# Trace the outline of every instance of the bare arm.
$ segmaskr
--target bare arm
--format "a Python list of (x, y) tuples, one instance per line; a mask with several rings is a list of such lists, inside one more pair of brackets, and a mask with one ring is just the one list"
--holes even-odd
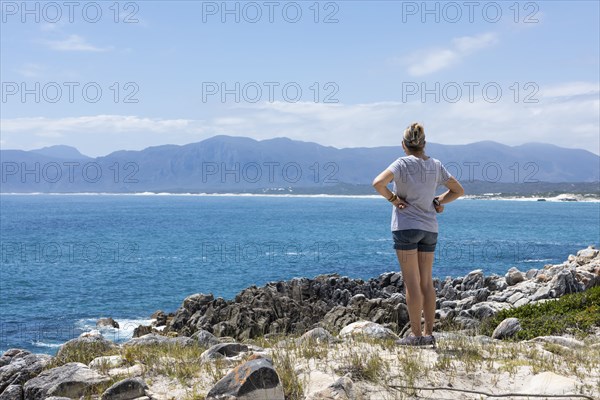
[(380, 194), (387, 199), (388, 199), (394, 194), (388, 189), (387, 185), (393, 180), (394, 176), (392, 172), (388, 170), (382, 172), (374, 179), (372, 184), (376, 191)]
[(449, 190), (438, 197), (438, 199), (441, 205), (449, 203), (455, 200), (464, 195), (464, 189), (460, 183), (453, 177), (449, 178), (445, 185)]
[[(394, 176), (392, 172), (388, 170), (384, 170), (374, 179), (372, 184), (376, 191), (388, 200), (395, 194), (388, 189), (387, 185), (393, 180)], [(395, 207), (404, 208), (409, 205), (401, 198), (397, 197), (392, 203)]]

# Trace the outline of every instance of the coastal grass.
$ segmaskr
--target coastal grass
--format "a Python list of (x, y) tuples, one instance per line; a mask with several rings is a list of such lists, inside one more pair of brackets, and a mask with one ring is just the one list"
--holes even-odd
[[(432, 387), (450, 384), (456, 387), (476, 388), (464, 383), (478, 376), (487, 376), (480, 384), (496, 388), (506, 376), (512, 379), (548, 371), (561, 375), (578, 378), (583, 384), (577, 391), (589, 394), (600, 392), (600, 347), (596, 338), (590, 337), (583, 347), (569, 348), (553, 343), (531, 342), (511, 342), (495, 341), (483, 336), (469, 336), (461, 334), (448, 334), (439, 336), (437, 349), (406, 348), (395, 345), (393, 340), (384, 340), (361, 337), (353, 337), (337, 343), (326, 343), (308, 340), (300, 342), (293, 337), (277, 341), (254, 339), (253, 344), (262, 343), (267, 354), (272, 360), (281, 382), (286, 400), (300, 400), (305, 398), (307, 392), (310, 372), (316, 370), (335, 376), (347, 375), (353, 380), (357, 398), (376, 394), (381, 399), (415, 398), (419, 393), (418, 387)], [(185, 393), (178, 396), (184, 400), (203, 400), (208, 390), (235, 365), (220, 359), (200, 363), (200, 356), (204, 348), (197, 346), (154, 345), (150, 346), (123, 346), (120, 353), (128, 365), (143, 364), (145, 380), (151, 385), (155, 376), (160, 375), (169, 377), (181, 387), (185, 389)], [(98, 393), (105, 389), (104, 385), (93, 392)], [(596, 377), (590, 384), (589, 376)]]
[(148, 373), (162, 375), (175, 379), (185, 385), (191, 382), (200, 375), (201, 372), (205, 372), (216, 382), (225, 374), (220, 372), (221, 366), (218, 359), (214, 364), (201, 362), (201, 354), (207, 349), (201, 346), (184, 346), (169, 344), (156, 344), (158, 345), (135, 346), (123, 346), (121, 355), (129, 365), (142, 364)]
[(596, 286), (583, 292), (566, 295), (556, 300), (547, 301), (542, 303), (530, 304), (515, 308), (503, 310), (490, 319), (483, 321), (482, 328), (483, 333), (490, 336), (497, 325), (506, 318), (515, 317), (519, 319), (522, 329), (514, 336), (514, 340), (528, 340), (540, 336), (571, 334), (577, 337), (582, 338), (593, 332), (593, 328), (600, 327), (600, 286)]
[(71, 344), (64, 346), (53, 360), (47, 365), (46, 369), (49, 369), (61, 366), (68, 363), (75, 362), (82, 363), (87, 365), (94, 359), (98, 357), (105, 356), (118, 355), (120, 350), (116, 347), (108, 347), (103, 343), (84, 343)]

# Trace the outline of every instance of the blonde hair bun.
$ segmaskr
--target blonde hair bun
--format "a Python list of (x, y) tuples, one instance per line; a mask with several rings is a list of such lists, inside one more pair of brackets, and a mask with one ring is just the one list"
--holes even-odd
[(403, 139), (406, 146), (413, 149), (422, 149), (425, 144), (425, 135), (423, 126), (419, 123), (416, 122), (411, 124), (408, 128), (406, 128), (403, 135)]

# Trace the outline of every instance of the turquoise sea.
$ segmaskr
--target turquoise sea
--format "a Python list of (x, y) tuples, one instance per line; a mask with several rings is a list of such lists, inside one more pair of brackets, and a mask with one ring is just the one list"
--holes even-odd
[[(369, 197), (302, 197), (138, 195), (0, 195), (0, 237), (2, 252), (0, 268), (0, 352), (12, 347), (26, 348), (32, 351), (54, 353), (61, 343), (95, 327), (96, 318), (111, 316), (121, 323), (121, 329), (104, 330), (104, 334), (117, 341), (127, 339), (134, 328), (156, 310), (174, 311), (186, 296), (199, 292), (230, 298), (246, 287), (271, 281), (333, 273), (367, 279), (398, 268), (391, 242), (390, 223), (391, 208), (384, 199)], [(439, 217), (440, 235), (434, 268), (435, 277), (460, 276), (480, 267), (487, 274), (503, 274), (514, 265), (524, 271), (563, 261), (571, 254), (591, 244), (598, 246), (600, 242), (600, 203), (472, 200), (465, 199), (449, 204)]]

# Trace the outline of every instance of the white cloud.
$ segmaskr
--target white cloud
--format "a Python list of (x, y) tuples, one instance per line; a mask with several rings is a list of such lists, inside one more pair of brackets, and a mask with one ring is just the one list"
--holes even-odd
[(545, 97), (562, 97), (584, 95), (594, 94), (598, 95), (600, 92), (600, 87), (598, 83), (582, 82), (570, 82), (557, 85), (547, 87), (540, 90), (540, 94)]
[(47, 40), (43, 41), (50, 49), (58, 51), (72, 51), (95, 52), (103, 52), (107, 51), (112, 50), (112, 47), (106, 47), (104, 48), (95, 46), (87, 42), (86, 39), (79, 35), (73, 34), (62, 40)]
[(468, 36), (453, 38), (449, 48), (433, 48), (413, 53), (404, 59), (403, 62), (408, 65), (408, 73), (413, 76), (423, 76), (450, 67), (459, 63), (467, 56), (477, 51), (491, 46), (498, 42), (497, 34), (492, 33), (486, 33), (475, 36)]
[(165, 144), (185, 144), (199, 141), (217, 134), (224, 134), (262, 139), (285, 136), (297, 140), (311, 141), (337, 147), (366, 147), (399, 145), (402, 130), (413, 121), (424, 122), (429, 141), (436, 143), (461, 144), (485, 140), (492, 140), (510, 145), (517, 145), (533, 141), (544, 142), (571, 148), (584, 148), (595, 153), (600, 153), (600, 101), (597, 94), (589, 94), (589, 89), (598, 86), (594, 83), (574, 82), (546, 88), (545, 92), (553, 94), (570, 93), (567, 97), (552, 97), (538, 96), (540, 102), (530, 104), (514, 101), (508, 89), (504, 98), (496, 103), (486, 102), (478, 95), (473, 103), (466, 97), (457, 103), (387, 102), (356, 104), (289, 103), (283, 102), (241, 105), (217, 113), (209, 120), (148, 118), (136, 116), (103, 115), (63, 118), (17, 118), (0, 120), (0, 130), (4, 141), (3, 148), (31, 149), (33, 145), (43, 139), (45, 144), (72, 144), (85, 154), (97, 156), (121, 149), (136, 149)]
[(33, 63), (27, 63), (22, 66), (15, 71), (26, 78), (38, 78), (42, 76), (45, 70), (45, 66)]

